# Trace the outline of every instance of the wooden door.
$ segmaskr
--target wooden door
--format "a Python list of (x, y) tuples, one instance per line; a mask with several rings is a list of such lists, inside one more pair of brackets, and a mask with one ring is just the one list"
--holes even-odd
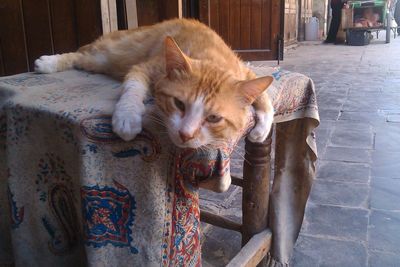
[(298, 40), (300, 41), (304, 41), (305, 39), (305, 24), (307, 20), (311, 17), (312, 17), (312, 0), (297, 0), (299, 1), (298, 6), (298, 12), (297, 10), (298, 16)]
[(200, 0), (199, 18), (202, 22), (207, 24), (217, 32), (244, 60), (271, 60), (282, 59), (283, 53), (283, 5), (281, 0)]
[(96, 0), (28, 0), (21, 1), (12, 0), (0, 0), (0, 76), (14, 74), (29, 71), (33, 71), (33, 63), (35, 59), (42, 55), (60, 53), (73, 51), (83, 45), (91, 42), (102, 34), (102, 26), (100, 6), (100, 1)]
[(168, 19), (175, 18), (179, 17), (179, 0), (136, 0), (137, 12), (138, 26), (142, 26), (154, 24), (162, 21)]
[(298, 28), (298, 23), (299, 19), (297, 9), (298, 11), (298, 0), (285, 0), (285, 14), (284, 37), (285, 45), (289, 45), (293, 44), (297, 42)]

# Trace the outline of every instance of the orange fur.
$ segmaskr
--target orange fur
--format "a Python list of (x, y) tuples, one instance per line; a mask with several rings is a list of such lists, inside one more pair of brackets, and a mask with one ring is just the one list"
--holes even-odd
[[(131, 30), (113, 32), (100, 38), (91, 44), (81, 47), (77, 52), (57, 55), (53, 71), (62, 71), (73, 67), (86, 70), (109, 75), (124, 82), (128, 87), (129, 81), (133, 81), (135, 86), (139, 85), (149, 89), (155, 97), (157, 105), (167, 118), (179, 113), (183, 120), (185, 115), (198, 99), (202, 99), (201, 109), (203, 114), (200, 122), (188, 130), (182, 129), (168, 130), (176, 132), (169, 135), (177, 145), (196, 147), (229, 139), (237, 134), (245, 125), (248, 115), (247, 111), (252, 103), (257, 111), (273, 114), (272, 107), (265, 90), (272, 82), (272, 77), (266, 77), (255, 79), (255, 74), (248, 69), (235, 54), (214, 31), (197, 21), (184, 19), (174, 19), (154, 25)], [(38, 72), (53, 72), (45, 69), (43, 63), (45, 59), (41, 58), (37, 62)], [(113, 118), (113, 125), (123, 127), (133, 122), (117, 120)], [(131, 139), (137, 129), (130, 135), (120, 134), (116, 128), (117, 133), (127, 140)], [(183, 103), (188, 109), (180, 110), (177, 106), (176, 101)], [(217, 117), (221, 117), (222, 121), (210, 122)], [(128, 92), (133, 95), (131, 88), (126, 88), (124, 93)], [(122, 108), (130, 103), (121, 103)], [(200, 131), (203, 127), (207, 128), (205, 132)], [(116, 113), (119, 108), (117, 104)]]

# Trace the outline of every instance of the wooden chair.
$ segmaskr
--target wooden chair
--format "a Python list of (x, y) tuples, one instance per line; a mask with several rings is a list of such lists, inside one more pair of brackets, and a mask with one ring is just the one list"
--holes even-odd
[(201, 221), (216, 226), (242, 233), (242, 248), (238, 254), (233, 258), (227, 266), (231, 267), (242, 266), (267, 266), (265, 258), (270, 249), (272, 236), (271, 232), (268, 228), (268, 222), (269, 192), (271, 168), (271, 146), (272, 140), (271, 133), (264, 143), (252, 143), (246, 139), (245, 150), (246, 151), (243, 172), (243, 178), (236, 177), (232, 177), (232, 184), (243, 187), (242, 208), (242, 225), (222, 216), (201, 210)]

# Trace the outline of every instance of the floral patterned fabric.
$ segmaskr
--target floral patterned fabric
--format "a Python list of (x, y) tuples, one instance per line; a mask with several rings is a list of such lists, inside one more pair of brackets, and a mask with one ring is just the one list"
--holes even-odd
[[(170, 142), (161, 126), (151, 121), (144, 121), (144, 130), (132, 142), (124, 142), (112, 132), (110, 121), (112, 111), (120, 93), (119, 83), (101, 75), (75, 71), (69, 71), (48, 75), (41, 75), (30, 73), (0, 78), (0, 265), (14, 264), (20, 266), (201, 266), (199, 209), (198, 202), (198, 185), (218, 191), (220, 184), (230, 180), (229, 157), (233, 147), (238, 140), (232, 140), (232, 146), (204, 152), (177, 149)], [(311, 96), (299, 91), (284, 92), (281, 81), (286, 74), (278, 70), (264, 68), (256, 71), (272, 72), (276, 79), (274, 86), (270, 91), (274, 99), (278, 122), (307, 116), (318, 120), (312, 86), (287, 82), (291, 86), (304, 87)], [(315, 143), (310, 136), (307, 142), (316, 157)], [(153, 113), (154, 105), (150, 98), (145, 105)], [(249, 127), (255, 123), (249, 113)]]

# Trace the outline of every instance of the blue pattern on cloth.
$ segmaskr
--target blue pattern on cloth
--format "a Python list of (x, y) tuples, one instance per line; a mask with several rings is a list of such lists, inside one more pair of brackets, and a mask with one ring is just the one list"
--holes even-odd
[(85, 244), (93, 246), (97, 248), (111, 244), (118, 247), (129, 247), (132, 253), (137, 254), (139, 250), (131, 245), (132, 239), (132, 232), (131, 227), (134, 220), (136, 206), (136, 202), (134, 198), (126, 188), (114, 180), (114, 186), (108, 186), (100, 187), (99, 185), (91, 186), (83, 186), (81, 189), (82, 211), (84, 220), (84, 228)]

